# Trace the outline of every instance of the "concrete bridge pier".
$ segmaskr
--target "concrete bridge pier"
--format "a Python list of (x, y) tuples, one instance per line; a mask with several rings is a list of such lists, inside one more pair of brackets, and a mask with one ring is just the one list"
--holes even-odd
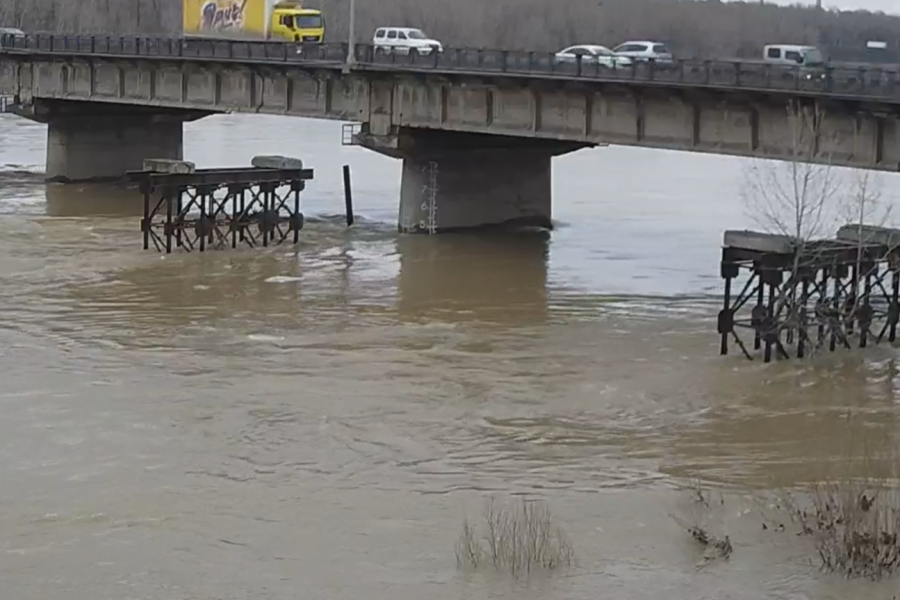
[(529, 226), (550, 228), (552, 224), (552, 157), (586, 147), (590, 144), (405, 128), (388, 135), (376, 136), (363, 132), (357, 136), (358, 143), (370, 149), (403, 160), (398, 226), (403, 233), (437, 233), (495, 227)]
[(462, 230), (490, 226), (530, 226), (550, 228), (552, 215), (551, 162), (552, 155), (545, 151), (530, 149), (523, 150), (502, 149), (492, 150), (451, 151), (433, 155), (409, 156), (403, 159), (398, 225), (401, 232), (420, 232)]
[(183, 110), (71, 101), (36, 100), (31, 104), (18, 107), (16, 112), (22, 116), (48, 125), (46, 160), (46, 176), (48, 181), (67, 183), (120, 180), (128, 170), (142, 170), (144, 158), (167, 158), (181, 161), (183, 157), (183, 124), (209, 114), (201, 111)]
[(76, 182), (120, 179), (128, 170), (140, 170), (145, 157), (177, 159), (183, 159), (183, 121), (177, 118), (131, 117), (78, 117), (66, 116), (49, 120), (46, 163), (46, 173), (48, 181)]

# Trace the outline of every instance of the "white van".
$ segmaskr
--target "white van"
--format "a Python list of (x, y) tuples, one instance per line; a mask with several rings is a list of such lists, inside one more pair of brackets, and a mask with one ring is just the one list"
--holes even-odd
[(428, 55), (434, 52), (443, 52), (442, 44), (438, 41), (428, 37), (420, 29), (401, 27), (381, 27), (376, 30), (373, 41), (376, 51), (387, 53), (408, 54), (412, 51), (422, 55)]
[(814, 68), (825, 66), (825, 59), (819, 50), (815, 46), (772, 44), (764, 46), (763, 51), (763, 59), (765, 63), (784, 65), (809, 67)]

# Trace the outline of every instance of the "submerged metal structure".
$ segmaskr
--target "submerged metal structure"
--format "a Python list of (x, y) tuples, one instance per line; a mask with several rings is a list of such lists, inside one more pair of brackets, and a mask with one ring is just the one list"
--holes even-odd
[[(848, 225), (839, 229), (834, 239), (803, 241), (787, 236), (747, 231), (725, 231), (720, 273), (725, 282), (723, 306), (718, 315), (718, 332), (721, 338), (720, 355), (728, 354), (730, 340), (751, 361), (762, 350), (763, 360), (799, 358), (827, 349), (865, 347), (871, 343), (896, 340), (900, 309), (900, 230), (872, 226)], [(749, 336), (752, 342), (743, 338), (742, 334)]]
[(289, 239), (296, 244), (304, 224), (299, 195), (305, 189), (305, 182), (313, 179), (313, 169), (304, 169), (301, 160), (279, 156), (258, 156), (245, 168), (197, 169), (190, 162), (152, 159), (145, 160), (143, 171), (128, 172), (127, 179), (139, 183), (144, 199), (144, 212), (141, 224), (144, 250), (149, 249), (151, 242), (158, 251), (172, 252), (174, 248), (203, 251), (214, 248), (237, 247), (240, 243), (252, 247), (280, 244)]

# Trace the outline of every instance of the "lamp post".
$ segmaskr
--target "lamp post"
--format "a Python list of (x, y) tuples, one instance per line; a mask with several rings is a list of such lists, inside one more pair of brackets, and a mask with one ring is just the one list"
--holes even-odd
[(349, 22), (348, 45), (348, 50), (346, 60), (346, 70), (351, 69), (355, 64), (355, 7), (356, 3), (355, 0), (350, 0), (350, 13)]

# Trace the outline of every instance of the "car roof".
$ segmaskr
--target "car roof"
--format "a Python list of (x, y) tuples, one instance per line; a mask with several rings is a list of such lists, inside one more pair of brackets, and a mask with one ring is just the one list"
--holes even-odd
[(621, 46), (631, 44), (656, 45), (666, 45), (662, 42), (643, 40), (630, 40), (618, 45)]
[(579, 48), (590, 49), (609, 49), (605, 46), (596, 44), (578, 44), (576, 45), (569, 46), (563, 49), (568, 50)]
[(24, 31), (20, 29), (11, 27), (0, 27), (0, 34), (24, 34)]
[(774, 47), (781, 48), (788, 48), (793, 49), (808, 50), (819, 49), (815, 46), (806, 45), (790, 44), (767, 44), (764, 48), (770, 48)]

